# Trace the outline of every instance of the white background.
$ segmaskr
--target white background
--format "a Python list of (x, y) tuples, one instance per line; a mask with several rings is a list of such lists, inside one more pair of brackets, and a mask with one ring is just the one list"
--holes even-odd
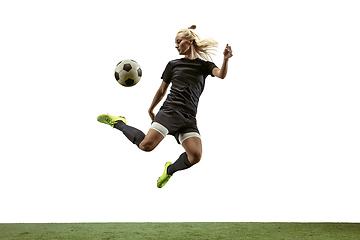
[[(0, 167), (0, 222), (98, 222), (143, 221), (323, 221), (360, 222), (359, 192), (360, 128), (360, 32), (360, 9), (357, 1), (181, 1), (14, 1), (1, 1), (0, 8), (1, 33), (0, 132), (1, 136)], [(228, 42), (232, 47), (234, 55), (230, 60), (228, 75), (225, 80), (208, 77), (198, 111), (198, 124), (203, 140), (203, 158), (199, 164), (188, 170), (176, 173), (163, 189), (157, 189), (156, 183), (166, 161), (175, 161), (183, 150), (170, 135), (151, 153), (141, 152), (118, 131), (96, 121), (97, 115), (105, 113), (127, 116), (128, 124), (147, 132), (151, 123), (147, 110), (161, 82), (161, 75), (168, 61), (179, 58), (175, 46), (176, 32), (193, 24), (198, 25), (197, 32), (202, 38), (211, 37), (219, 41), (219, 52), (212, 60), (221, 68), (223, 49)], [(114, 80), (113, 71), (119, 61), (128, 58), (136, 60), (143, 68), (143, 76), (139, 84), (131, 88), (122, 87)]]

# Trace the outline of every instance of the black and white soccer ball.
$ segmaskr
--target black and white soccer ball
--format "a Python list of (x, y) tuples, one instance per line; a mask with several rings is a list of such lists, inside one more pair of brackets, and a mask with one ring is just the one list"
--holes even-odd
[(121, 61), (116, 65), (115, 72), (115, 78), (119, 84), (126, 87), (130, 87), (136, 85), (140, 80), (142, 76), (142, 70), (139, 64), (135, 61), (130, 59), (126, 59), (126, 60)]

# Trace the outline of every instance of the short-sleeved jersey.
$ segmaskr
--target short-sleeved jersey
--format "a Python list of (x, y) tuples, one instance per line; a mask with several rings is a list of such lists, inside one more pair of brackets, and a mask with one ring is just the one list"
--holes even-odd
[(183, 58), (181, 59), (173, 60), (168, 63), (164, 72), (162, 76), (163, 81), (167, 83), (172, 83), (170, 91), (164, 103), (162, 108), (169, 108), (174, 109), (181, 110), (193, 116), (196, 116), (199, 99), (204, 89), (205, 85), (205, 80), (208, 75), (214, 76), (212, 74), (213, 69), (217, 67), (213, 62), (205, 61), (199, 59), (192, 60)]

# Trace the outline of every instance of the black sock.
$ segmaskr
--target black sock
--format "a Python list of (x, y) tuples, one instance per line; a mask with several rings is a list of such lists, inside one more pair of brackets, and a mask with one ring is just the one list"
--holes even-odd
[(168, 175), (172, 175), (176, 172), (180, 170), (184, 170), (194, 165), (190, 163), (187, 156), (186, 152), (182, 153), (179, 158), (172, 164), (167, 168), (167, 173)]
[(145, 137), (145, 134), (141, 131), (133, 127), (126, 125), (123, 121), (119, 121), (113, 126), (117, 129), (123, 132), (123, 133), (132, 143), (137, 145), (138, 147)]

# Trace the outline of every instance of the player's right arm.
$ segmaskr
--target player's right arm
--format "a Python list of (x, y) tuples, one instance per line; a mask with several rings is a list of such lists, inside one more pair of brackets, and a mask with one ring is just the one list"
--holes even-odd
[(157, 105), (162, 99), (165, 95), (167, 91), (167, 89), (169, 85), (170, 84), (163, 81), (162, 81), (161, 85), (157, 91), (155, 95), (151, 105), (148, 111), (148, 112), (152, 121), (153, 119), (154, 121), (155, 115), (153, 112), (154, 109)]

